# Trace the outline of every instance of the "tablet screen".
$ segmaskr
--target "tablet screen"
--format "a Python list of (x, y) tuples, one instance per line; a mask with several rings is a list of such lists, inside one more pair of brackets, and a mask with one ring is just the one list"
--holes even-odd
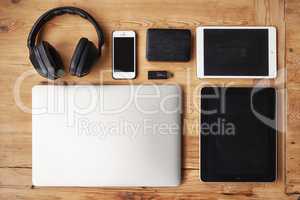
[(204, 29), (204, 75), (211, 76), (269, 76), (269, 60), (268, 29)]
[(264, 88), (254, 92), (252, 88), (203, 88), (201, 92), (201, 174), (202, 180), (209, 181), (274, 181), (276, 172), (276, 101), (275, 89), (271, 88)]

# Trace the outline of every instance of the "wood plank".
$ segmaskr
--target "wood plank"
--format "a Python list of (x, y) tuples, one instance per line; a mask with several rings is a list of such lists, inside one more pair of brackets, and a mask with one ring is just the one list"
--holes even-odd
[[(110, 187), (104, 188), (93, 188), (51, 187), (31, 187), (31, 169), (15, 168), (6, 169), (0, 168), (0, 174), (3, 179), (6, 183), (0, 183), (0, 199), (6, 199), (3, 197), (11, 197), (8, 199), (13, 199), (17, 197), (20, 199), (53, 199), (67, 197), (70, 199), (85, 199), (88, 193), (90, 197), (112, 199), (118, 198), (121, 199), (128, 199), (128, 194), (134, 194), (134, 199), (139, 199), (142, 195), (146, 200), (152, 196), (155, 199), (184, 199), (188, 198), (197, 199), (243, 199), (248, 198), (253, 199), (274, 199), (274, 197), (281, 199), (288, 199), (288, 196), (284, 194), (284, 188), (280, 187), (280, 182), (268, 183), (205, 183), (199, 181), (198, 170), (190, 170), (192, 169), (183, 170), (183, 183), (178, 187), (157, 188), (153, 187), (114, 188)], [(16, 175), (20, 176), (18, 180), (14, 179)]]
[(300, 89), (297, 90), (293, 89), (288, 89), (288, 123), (287, 146), (287, 181), (287, 192), (290, 193), (300, 193), (300, 159), (299, 155), (300, 151), (300, 137), (299, 133), (300, 125), (300, 106), (299, 102), (300, 94)]
[(286, 169), (287, 176), (286, 179), (286, 192), (290, 194), (294, 194), (295, 193), (300, 194), (300, 158), (299, 160), (300, 149), (298, 144), (300, 143), (299, 130), (300, 118), (299, 114), (300, 106), (299, 100), (300, 94), (299, 67), (300, 59), (299, 61), (300, 47), (300, 30), (299, 26), (300, 20), (300, 14), (299, 10), (300, 6), (300, 2), (296, 0), (288, 0), (286, 3), (286, 58), (287, 78), (288, 100), (288, 110), (287, 133), (286, 150), (287, 148)]
[[(186, 63), (157, 63), (147, 62), (145, 58), (146, 29), (152, 27), (187, 28), (192, 30), (193, 44), (195, 43), (195, 28), (200, 25), (275, 25), (278, 30), (278, 60), (280, 69), (285, 68), (285, 41), (284, 0), (187, 0), (183, 1), (173, 0), (159, 0), (100, 0), (65, 0), (57, 1), (47, 0), (43, 1), (35, 0), (0, 0), (0, 73), (6, 75), (0, 76), (0, 109), (1, 113), (0, 120), (0, 199), (92, 199), (261, 199), (296, 199), (297, 195), (285, 196), (285, 134), (280, 134), (279, 146), (278, 179), (275, 183), (204, 183), (199, 181), (199, 144), (198, 140), (199, 94), (200, 88), (208, 84), (227, 86), (250, 86), (262, 84), (274, 86), (285, 90), (285, 71), (274, 81), (266, 80), (221, 79), (199, 80), (196, 77), (195, 45), (193, 48), (191, 61)], [(87, 77), (80, 79), (68, 75), (53, 83), (60, 84), (65, 82), (69, 84), (106, 84), (177, 83), (184, 89), (183, 130), (183, 182), (180, 187), (172, 188), (37, 188), (31, 189), (31, 114), (22, 111), (21, 105), (31, 108), (31, 87), (45, 81), (34, 72), (28, 58), (28, 51), (26, 47), (27, 35), (33, 22), (44, 12), (50, 8), (65, 5), (74, 5), (85, 9), (93, 14), (105, 30), (106, 42), (102, 57)], [(124, 29), (131, 29), (136, 31), (138, 36), (138, 79), (131, 81), (116, 81), (111, 79), (111, 31)], [(48, 41), (56, 47), (62, 56), (66, 70), (76, 44), (80, 37), (86, 36), (95, 41), (97, 40), (92, 26), (80, 18), (72, 16), (65, 16), (54, 19), (47, 25), (42, 33), (42, 38)], [(175, 76), (167, 81), (147, 81), (147, 70), (162, 69), (174, 72)], [(280, 94), (281, 133), (284, 133), (285, 94), (284, 90)], [(287, 9), (291, 16), (297, 16), (299, 6), (296, 0), (289, 1), (290, 5)], [(22, 82), (19, 92), (15, 93), (16, 85), (24, 73), (32, 74)], [(287, 186), (287, 191), (291, 193), (299, 191), (297, 183)], [(292, 31), (287, 33), (291, 38), (291, 44), (295, 39), (294, 30), (298, 29), (293, 25)], [(293, 46), (294, 53), (290, 56), (295, 59), (298, 48)], [(298, 176), (297, 169), (293, 163), (289, 167), (294, 167), (296, 171), (289, 174)], [(294, 148), (290, 148), (287, 155), (294, 155)], [(294, 24), (299, 24), (297, 19), (291, 19)], [(292, 60), (292, 67), (296, 66), (296, 62)], [(296, 96), (294, 100), (300, 98)]]
[(17, 168), (0, 168), (0, 178), (1, 176), (0, 183), (0, 188), (7, 188), (11, 187), (18, 188), (27, 188), (27, 189), (31, 188), (31, 168), (21, 167)]
[(158, 189), (142, 189), (108, 190), (98, 189), (94, 192), (90, 192), (89, 189), (73, 189), (73, 191), (68, 191), (61, 189), (27, 189), (0, 189), (0, 199), (19, 200), (30, 200), (34, 199), (43, 200), (58, 200), (62, 199), (83, 200), (94, 200), (92, 199), (103, 200), (111, 199), (120, 200), (150, 200), (155, 199), (159, 200), (163, 199), (170, 200), (179, 200), (183, 199), (200, 200), (233, 200), (231, 199), (238, 200), (246, 199), (257, 200), (261, 199), (268, 200), (295, 200), (297, 199), (295, 195), (289, 196), (282, 196), (282, 194), (278, 193), (271, 192), (270, 194), (266, 193), (266, 195), (261, 194), (259, 195), (250, 195), (246, 192), (247, 193), (235, 194), (217, 194), (206, 192), (200, 194), (196, 193), (180, 193), (180, 191), (175, 191), (170, 188), (170, 192), (165, 192)]
[(286, 7), (286, 65), (288, 73), (287, 78), (287, 87), (290, 88), (295, 88), (299, 87), (300, 83), (299, 77), (300, 73), (300, 60), (299, 56), (300, 52), (300, 29), (299, 25), (300, 21), (300, 14), (299, 10), (300, 6), (300, 2), (296, 0), (287, 0)]

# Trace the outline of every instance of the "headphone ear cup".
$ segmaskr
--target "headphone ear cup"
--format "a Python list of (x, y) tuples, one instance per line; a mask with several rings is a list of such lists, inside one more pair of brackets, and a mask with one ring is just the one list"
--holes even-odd
[(39, 52), (38, 53), (38, 48), (36, 47), (34, 47), (32, 51), (31, 53), (30, 51), (30, 57), (29, 57), (31, 62), (33, 65), (36, 71), (43, 77), (48, 78), (48, 71), (45, 65)]
[(64, 68), (61, 56), (60, 55), (58, 52), (50, 43), (46, 42), (44, 43), (46, 44), (44, 44), (46, 48), (45, 49), (48, 55), (49, 53), (50, 55), (50, 61), (52, 65), (53, 65), (55, 69), (64, 69)]
[(43, 42), (33, 49), (33, 54), (30, 55), (30, 59), (38, 73), (44, 77), (52, 80), (56, 79), (60, 77), (64, 74), (63, 66), (61, 58), (55, 48), (47, 42), (43, 41)]
[(76, 76), (76, 72), (78, 64), (79, 64), (80, 58), (85, 47), (88, 41), (88, 39), (86, 38), (81, 38), (77, 44), (72, 57), (71, 59), (69, 71), (72, 75)]
[(70, 68), (69, 72), (73, 75), (80, 77), (84, 76), (90, 72), (92, 66), (95, 62), (99, 56), (99, 54), (98, 50), (94, 44), (86, 38), (81, 38), (78, 43), (76, 47), (73, 55), (71, 61)]

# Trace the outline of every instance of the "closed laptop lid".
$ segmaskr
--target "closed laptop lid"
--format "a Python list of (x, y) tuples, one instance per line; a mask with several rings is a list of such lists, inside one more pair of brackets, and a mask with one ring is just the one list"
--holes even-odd
[(127, 85), (109, 86), (55, 86), (39, 85), (32, 88), (32, 105), (33, 109), (32, 118), (32, 180), (34, 186), (175, 186), (180, 183), (181, 171), (181, 91), (179, 87), (174, 85), (145, 85), (133, 86)]

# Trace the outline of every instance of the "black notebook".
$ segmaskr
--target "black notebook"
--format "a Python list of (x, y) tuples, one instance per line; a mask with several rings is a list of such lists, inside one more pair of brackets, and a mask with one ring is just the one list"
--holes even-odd
[(204, 181), (247, 181), (267, 182), (274, 181), (276, 177), (276, 94), (275, 88), (218, 88), (206, 87), (201, 90), (201, 179)]

